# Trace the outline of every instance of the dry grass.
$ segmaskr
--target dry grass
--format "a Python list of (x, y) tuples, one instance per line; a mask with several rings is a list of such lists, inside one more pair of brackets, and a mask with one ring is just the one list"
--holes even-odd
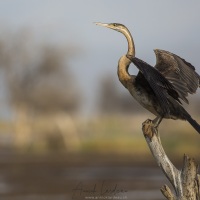
[[(88, 126), (85, 130), (86, 133), (82, 140), (81, 147), (81, 151), (87, 152), (94, 151), (105, 153), (130, 154), (139, 155), (144, 156), (149, 154), (149, 150), (145, 141), (142, 134), (141, 127), (142, 122), (146, 120), (146, 116), (109, 116), (105, 117), (105, 116), (91, 121)], [(200, 150), (199, 146), (200, 142), (200, 136), (187, 122), (181, 121), (168, 120), (164, 120), (160, 127), (160, 132), (163, 145), (167, 153), (173, 157), (177, 157), (177, 156), (182, 158), (183, 154), (187, 154), (192, 157), (196, 157), (196, 159), (200, 159)]]
[[(59, 116), (44, 118), (43, 117), (32, 119), (24, 119), (23, 121), (5, 122), (0, 122), (1, 135), (0, 133), (1, 142), (0, 146), (3, 147), (10, 146), (27, 152), (57, 152), (55, 151), (82, 153), (91, 154), (89, 153), (125, 155), (137, 155), (144, 158), (150, 155), (148, 147), (142, 135), (141, 126), (142, 122), (146, 120), (147, 116), (137, 115), (125, 116), (121, 115), (109, 116), (100, 116), (92, 119), (86, 120), (71, 118), (68, 116), (63, 115)], [(199, 160), (200, 160), (200, 150), (199, 146), (200, 142), (200, 136), (187, 122), (168, 120), (164, 120), (160, 126), (161, 139), (167, 154), (173, 157), (179, 157), (182, 159), (183, 154), (186, 154)]]

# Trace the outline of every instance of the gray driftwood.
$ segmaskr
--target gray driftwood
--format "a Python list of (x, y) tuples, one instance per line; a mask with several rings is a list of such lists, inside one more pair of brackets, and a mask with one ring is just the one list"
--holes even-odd
[(200, 175), (198, 175), (198, 166), (195, 162), (194, 159), (189, 158), (188, 156), (184, 155), (183, 163), (183, 167), (180, 171), (174, 166), (167, 156), (162, 146), (160, 138), (157, 129), (153, 127), (152, 121), (150, 120), (146, 120), (143, 124), (142, 129), (147, 143), (158, 165), (162, 170), (172, 185), (174, 189), (175, 193), (172, 192), (170, 188), (166, 185), (164, 185), (161, 189), (162, 194), (169, 200), (200, 200)]

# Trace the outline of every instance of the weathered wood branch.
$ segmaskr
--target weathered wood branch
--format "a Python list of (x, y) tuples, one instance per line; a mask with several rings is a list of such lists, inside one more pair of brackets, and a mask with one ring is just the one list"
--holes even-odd
[(173, 194), (169, 187), (165, 184), (161, 189), (161, 191), (165, 197), (169, 200), (200, 200), (200, 175), (198, 175), (198, 166), (195, 162), (194, 159), (189, 158), (188, 156), (184, 155), (183, 163), (183, 167), (182, 170), (178, 170), (172, 163), (167, 156), (162, 146), (158, 131), (153, 125), (152, 121), (150, 120), (146, 120), (143, 124), (142, 129), (147, 143), (158, 165), (162, 170), (174, 188), (175, 194)]

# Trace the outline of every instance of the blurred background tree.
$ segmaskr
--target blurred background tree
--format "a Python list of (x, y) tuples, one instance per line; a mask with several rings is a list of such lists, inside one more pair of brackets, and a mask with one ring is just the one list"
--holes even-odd
[(45, 44), (39, 46), (30, 42), (31, 38), (23, 33), (14, 36), (14, 38), (0, 38), (0, 59), (1, 69), (4, 70), (4, 83), (7, 88), (9, 100), (17, 111), (18, 107), (23, 107), (31, 112), (49, 113), (54, 112), (61, 112), (74, 113), (80, 107), (80, 95), (78, 91), (77, 84), (72, 75), (67, 62), (69, 58), (70, 49), (61, 47), (57, 47)]
[[(50, 141), (53, 139), (53, 146), (60, 148), (65, 148), (73, 138), (77, 137), (73, 130), (75, 126), (72, 117), (79, 110), (81, 101), (81, 95), (74, 77), (69, 68), (68, 61), (74, 49), (69, 47), (65, 47), (46, 44), (40, 44), (34, 43), (32, 36), (28, 33), (23, 31), (15, 35), (7, 34), (0, 38), (0, 64), (3, 81), (2, 82), (5, 88), (7, 101), (14, 110), (15, 118), (14, 128), (15, 136), (15, 142), (17, 146), (23, 146), (28, 143), (29, 146), (33, 137), (33, 132), (37, 135), (49, 132), (60, 133), (62, 134), (52, 134)], [(70, 133), (71, 138), (66, 138), (69, 134), (64, 134), (64, 131)], [(38, 127), (41, 122), (43, 127), (42, 129)], [(55, 144), (57, 140), (59, 144)]]

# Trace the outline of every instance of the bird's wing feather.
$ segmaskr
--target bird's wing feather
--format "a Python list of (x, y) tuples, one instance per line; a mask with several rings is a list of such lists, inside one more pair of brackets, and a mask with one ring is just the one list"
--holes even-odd
[(148, 82), (150, 86), (154, 92), (157, 97), (158, 100), (161, 107), (164, 112), (170, 114), (169, 103), (167, 96), (168, 94), (172, 96), (173, 98), (179, 102), (179, 96), (173, 86), (161, 73), (151, 66), (143, 61), (135, 57), (129, 59), (133, 62), (143, 75), (144, 77)]
[(195, 68), (189, 63), (180, 57), (167, 51), (157, 49), (153, 51), (155, 52), (157, 61), (155, 67), (159, 72), (169, 80), (172, 84), (178, 93), (180, 97), (184, 102), (188, 103), (188, 101), (186, 97), (188, 96), (188, 93), (192, 94), (196, 92), (197, 89), (200, 85), (200, 76), (195, 72)]

